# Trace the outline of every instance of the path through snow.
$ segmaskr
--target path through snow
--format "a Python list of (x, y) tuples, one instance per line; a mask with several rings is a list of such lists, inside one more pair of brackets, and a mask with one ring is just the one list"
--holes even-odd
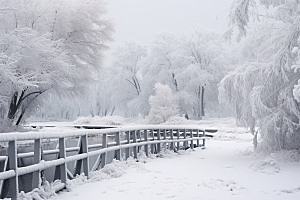
[[(286, 200), (299, 199), (300, 195), (300, 162), (283, 162), (269, 157), (265, 158), (254, 158), (252, 152), (252, 145), (250, 139), (234, 139), (225, 141), (220, 139), (221, 137), (216, 137), (217, 139), (208, 140), (206, 149), (199, 148), (193, 151), (176, 156), (164, 156), (164, 158), (147, 159), (145, 163), (128, 162), (131, 167), (124, 167), (125, 164), (118, 165), (118, 169), (112, 169), (111, 174), (121, 169), (120, 177), (116, 178), (93, 178), (85, 184), (79, 185), (70, 192), (62, 192), (51, 199), (71, 200), (94, 199), (128, 199), (159, 200), (166, 199), (191, 200), (195, 199), (208, 200), (215, 199), (229, 200), (239, 199), (248, 200), (259, 199)], [(100, 181), (93, 181), (100, 179)]]

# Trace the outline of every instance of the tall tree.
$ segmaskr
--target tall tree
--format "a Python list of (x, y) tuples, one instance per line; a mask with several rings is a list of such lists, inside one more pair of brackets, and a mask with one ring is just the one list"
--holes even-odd
[[(152, 86), (158, 82), (168, 85), (173, 91), (175, 98), (179, 102), (180, 114), (187, 114), (194, 118), (201, 119), (204, 113), (204, 102), (206, 101), (212, 111), (218, 104), (216, 86), (212, 86), (217, 84), (228, 70), (226, 66), (227, 62), (227, 58), (223, 40), (220, 34), (215, 31), (195, 26), (183, 32), (175, 33), (164, 31), (158, 34), (150, 45), (148, 57), (143, 68), (144, 76), (143, 80), (147, 81), (148, 85)], [(204, 89), (206, 88), (207, 95), (204, 95)]]
[(105, 12), (105, 5), (102, 1), (90, 0), (61, 1), (49, 0), (44, 1), (32, 0), (1, 0), (0, 39), (1, 37), (0, 52), (0, 70), (1, 74), (0, 89), (0, 108), (2, 120), (8, 119), (12, 123), (19, 124), (26, 111), (28, 114), (39, 106), (43, 96), (45, 97), (48, 93), (54, 93), (65, 96), (83, 92), (87, 85), (93, 78), (93, 71), (97, 70), (101, 65), (104, 50), (107, 49), (106, 43), (112, 40), (111, 36), (113, 29), (111, 22), (102, 18), (102, 16)]
[[(300, 117), (299, 102), (297, 98), (298, 92), (297, 90), (300, 73), (298, 70), (299, 56), (298, 52), (300, 31), (299, 26), (300, 22), (299, 17), (299, 1), (295, 0), (287, 1), (283, 1), (271, 0), (267, 1), (243, 0), (235, 0), (232, 4), (229, 17), (229, 22), (231, 25), (226, 35), (231, 35), (234, 27), (238, 27), (239, 32), (238, 39), (245, 37), (250, 42), (246, 42), (250, 48), (249, 54), (246, 54), (248, 58), (240, 64), (240, 68), (224, 78), (220, 85), (220, 96), (222, 100), (235, 107), (238, 120), (243, 120), (247, 126), (258, 127), (263, 140), (258, 147), (259, 150), (271, 151), (283, 149), (296, 149), (300, 148), (300, 132), (299, 121)], [(249, 30), (246, 28), (252, 15), (261, 20), (252, 26), (258, 26), (259, 30), (255, 32), (253, 28)], [(256, 8), (259, 6), (265, 8), (267, 14), (258, 13)], [(251, 34), (247, 35), (249, 31), (255, 33), (256, 41), (251, 38)], [(245, 109), (247, 105), (251, 108)]]
[[(179, 84), (183, 86), (182, 90), (191, 95), (182, 95), (186, 102), (193, 110), (194, 116), (201, 120), (204, 115), (204, 99), (205, 89), (212, 83), (218, 83), (228, 70), (226, 66), (227, 62), (226, 56), (226, 52), (221, 34), (213, 30), (203, 28), (196, 26), (186, 31), (181, 37), (180, 47), (179, 48), (183, 66), (181, 72), (176, 77)], [(218, 103), (212, 99), (216, 99), (216, 96), (208, 101)]]
[[(141, 74), (140, 68), (144, 58), (147, 56), (147, 50), (145, 46), (140, 44), (134, 40), (128, 40), (122, 45), (118, 46), (116, 50), (113, 55), (114, 60), (110, 68), (112, 77), (109, 81), (110, 89), (113, 90), (112, 97), (112, 102), (116, 105), (118, 105), (120, 110), (127, 110), (128, 107), (133, 106), (130, 110), (133, 110), (130, 112), (126, 112), (124, 114), (135, 115), (137, 111), (143, 108), (138, 106), (143, 102), (141, 100), (139, 104), (139, 101), (142, 93)], [(132, 104), (131, 101), (136, 102)]]

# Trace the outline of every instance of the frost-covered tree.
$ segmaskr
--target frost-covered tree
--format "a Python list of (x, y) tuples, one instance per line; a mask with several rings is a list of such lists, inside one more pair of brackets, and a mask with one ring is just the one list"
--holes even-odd
[(113, 55), (113, 62), (111, 67), (109, 68), (111, 73), (111, 77), (108, 83), (108, 87), (113, 91), (111, 98), (113, 104), (118, 106), (118, 110), (124, 110), (125, 114), (132, 115), (138, 114), (137, 112), (143, 108), (143, 102), (141, 98), (142, 94), (141, 74), (140, 70), (143, 59), (147, 56), (147, 51), (146, 47), (131, 39), (126, 41), (123, 45), (118, 46), (116, 50)]
[[(298, 51), (299, 45), (300, 24), (299, 11), (300, 3), (296, 0), (284, 1), (270, 0), (266, 1), (244, 0), (235, 0), (232, 4), (229, 16), (229, 23), (231, 26), (225, 35), (230, 36), (234, 27), (238, 27), (239, 33), (238, 40), (245, 37), (244, 41), (245, 47), (243, 58), (244, 62), (240, 62), (240, 67), (223, 79), (220, 85), (220, 99), (225, 102), (236, 108), (236, 117), (246, 125), (252, 127), (252, 133), (256, 125), (262, 137), (262, 142), (258, 147), (263, 150), (271, 151), (285, 149), (300, 149), (300, 130), (299, 123), (300, 115), (298, 94), (298, 82), (300, 75), (298, 68), (299, 64), (299, 55)], [(252, 16), (260, 20), (254, 24), (249, 26), (249, 19)], [(266, 13), (259, 13), (257, 7), (263, 7)]]
[[(145, 85), (153, 85), (157, 82), (168, 85), (172, 90), (176, 99), (179, 103), (180, 113), (185, 115), (186, 114), (193, 118), (201, 119), (204, 114), (204, 102), (206, 102), (206, 106), (211, 110), (218, 105), (216, 83), (218, 83), (224, 76), (228, 70), (226, 66), (228, 60), (224, 46), (224, 42), (220, 34), (215, 31), (196, 26), (176, 34), (171, 32), (165, 31), (158, 34), (149, 46), (149, 54), (143, 67), (143, 79), (148, 83)], [(206, 91), (207, 95), (204, 95), (204, 90), (207, 89)]]
[(143, 68), (143, 74), (147, 77), (146, 81), (153, 86), (157, 82), (164, 84), (168, 84), (174, 91), (178, 91), (178, 85), (177, 81), (175, 77), (179, 72), (181, 67), (179, 57), (179, 39), (177, 35), (170, 31), (162, 31), (156, 35), (154, 39), (149, 46), (149, 54), (147, 57), (146, 62)]
[(148, 122), (151, 124), (159, 124), (165, 122), (172, 117), (176, 116), (179, 112), (177, 103), (174, 98), (172, 92), (172, 91), (168, 85), (163, 85), (160, 83), (156, 83), (154, 87), (155, 93), (155, 94), (150, 96), (149, 98), (150, 110), (148, 117)]
[[(108, 86), (112, 76), (114, 76), (106, 68), (102, 68), (99, 72), (98, 76), (94, 75), (95, 83), (87, 85), (88, 95), (77, 95), (73, 97), (71, 102), (69, 98), (62, 98), (56, 95), (47, 95), (47, 99), (43, 101), (43, 105), (39, 107), (38, 112), (34, 113), (34, 115), (30, 117), (30, 120), (73, 120), (81, 116), (105, 116), (114, 114), (115, 106), (110, 97), (114, 91), (109, 88)], [(61, 102), (58, 105), (57, 102)]]
[(107, 48), (106, 43), (111, 40), (111, 35), (113, 30), (111, 22), (104, 20), (102, 16), (105, 12), (105, 5), (102, 1), (90, 0), (61, 1), (49, 0), (44, 1), (34, 0), (1, 0), (0, 3), (0, 74), (0, 117), (2, 122), (7, 120), (11, 123), (19, 124), (25, 114), (29, 114), (41, 105), (41, 100), (51, 93), (65, 96), (82, 93), (88, 84), (93, 78), (93, 72), (101, 65), (103, 54), (103, 50)]
[(182, 86), (181, 91), (184, 93), (180, 96), (184, 101), (185, 107), (189, 107), (195, 117), (201, 119), (204, 114), (204, 101), (206, 100), (208, 104), (214, 104), (215, 107), (218, 104), (217, 99), (217, 91), (207, 90), (207, 96), (212, 97), (209, 99), (205, 99), (205, 89), (209, 87), (210, 84), (218, 83), (224, 76), (228, 70), (227, 65), (227, 58), (223, 40), (220, 33), (213, 30), (203, 28), (196, 26), (186, 31), (180, 38), (179, 54), (182, 60), (181, 64), (182, 66), (180, 72), (176, 77), (178, 84)]
[[(143, 91), (143, 95), (148, 102), (149, 96), (153, 95), (153, 88), (156, 83), (159, 82), (162, 84), (168, 85), (172, 90), (174, 94), (175, 98), (176, 98), (179, 87), (176, 78), (175, 78), (178, 73), (180, 73), (180, 68), (184, 65), (181, 65), (178, 53), (178, 47), (179, 41), (177, 35), (170, 31), (162, 31), (158, 33), (148, 47), (148, 55), (145, 59), (142, 66), (141, 70), (143, 78), (143, 85), (144, 89)], [(150, 107), (148, 105), (148, 109), (146, 115), (148, 115)]]

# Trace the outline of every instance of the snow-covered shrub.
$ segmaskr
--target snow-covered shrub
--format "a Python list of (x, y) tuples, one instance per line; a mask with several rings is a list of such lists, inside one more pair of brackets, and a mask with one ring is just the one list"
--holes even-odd
[(277, 161), (274, 159), (270, 157), (266, 157), (265, 159), (260, 159), (251, 163), (249, 168), (255, 171), (259, 171), (266, 174), (271, 175), (279, 172), (280, 171), (280, 167)]
[(126, 170), (128, 166), (127, 166), (125, 162), (120, 161), (116, 160), (112, 160), (114, 161), (109, 165), (106, 165), (105, 167), (101, 169), (102, 172), (109, 175), (112, 178), (116, 178), (120, 177), (126, 173)]
[(31, 192), (26, 193), (23, 191), (21, 191), (18, 195), (18, 199), (25, 200), (41, 200), (48, 199), (52, 197), (56, 196), (55, 189), (55, 187), (56, 185), (62, 183), (59, 181), (55, 181), (54, 183), (50, 183), (46, 181), (45, 181), (41, 187), (33, 189)]
[(174, 152), (174, 151), (164, 148), (163, 148), (159, 154), (159, 157), (164, 158), (173, 158), (178, 156), (179, 154)]
[(155, 96), (151, 95), (149, 98), (149, 102), (150, 106), (151, 106), (150, 111), (148, 118), (148, 122), (151, 124), (159, 124), (165, 122), (172, 117), (178, 115), (179, 110), (176, 102), (174, 99), (171, 88), (167, 85), (163, 85), (160, 83), (156, 83), (154, 87), (155, 91)]

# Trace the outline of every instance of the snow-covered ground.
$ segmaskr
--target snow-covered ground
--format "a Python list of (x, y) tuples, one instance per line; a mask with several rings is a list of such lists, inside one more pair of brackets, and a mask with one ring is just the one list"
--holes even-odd
[(239, 199), (257, 199), (288, 200), (300, 198), (300, 159), (299, 152), (292, 151), (280, 152), (269, 155), (258, 155), (253, 153), (252, 136), (246, 129), (235, 127), (232, 119), (213, 119), (200, 122), (201, 124), (219, 128), (219, 131), (214, 138), (207, 140), (205, 149), (198, 148), (198, 149), (181, 152), (179, 155), (168, 151), (156, 158), (150, 158), (140, 157), (140, 162), (131, 159), (126, 162), (122, 162), (116, 161), (97, 172), (92, 173), (89, 180), (82, 176), (73, 181), (69, 182), (68, 189), (59, 193), (50, 199), (74, 200), (91, 199), (187, 199), (199, 199), (203, 200), (216, 199), (228, 200)]

